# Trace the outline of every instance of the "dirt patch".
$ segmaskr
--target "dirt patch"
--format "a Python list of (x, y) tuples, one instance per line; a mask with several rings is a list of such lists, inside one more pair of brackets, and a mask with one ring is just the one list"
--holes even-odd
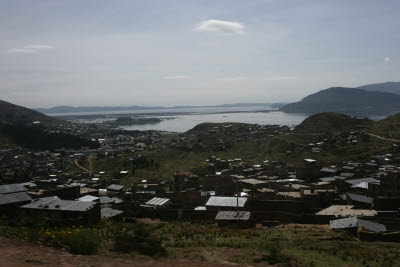
[(163, 260), (153, 260), (142, 258), (137, 258), (127, 255), (114, 254), (85, 256), (87, 255), (74, 255), (62, 250), (58, 250), (53, 248), (17, 239), (12, 239), (0, 237), (0, 266), (12, 267), (29, 266), (56, 266), (60, 267), (69, 266), (81, 266), (112, 267), (116, 266), (163, 267), (168, 266), (181, 267), (192, 266), (196, 267), (209, 266), (228, 266), (224, 264), (211, 263), (199, 261), (183, 259), (179, 259), (173, 260), (169, 259)]

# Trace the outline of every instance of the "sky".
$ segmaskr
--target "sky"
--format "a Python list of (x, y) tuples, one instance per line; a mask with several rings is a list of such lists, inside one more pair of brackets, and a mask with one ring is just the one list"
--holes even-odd
[(352, 87), (378, 82), (399, 81), (400, 59), (400, 1), (396, 0), (154, 0), (34, 0), (0, 0), (0, 99), (31, 108), (65, 105), (76, 106), (125, 106), (138, 105), (149, 106), (212, 105), (236, 103), (287, 102), (297, 101), (309, 94), (334, 86)]

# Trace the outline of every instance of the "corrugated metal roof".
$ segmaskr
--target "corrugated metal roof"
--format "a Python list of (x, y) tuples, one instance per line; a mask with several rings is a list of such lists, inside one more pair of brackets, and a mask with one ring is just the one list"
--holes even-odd
[(346, 180), (346, 182), (353, 185), (363, 183), (361, 182), (373, 183), (378, 182), (380, 181), (374, 178), (360, 178), (362, 179), (358, 179)]
[(360, 195), (352, 193), (347, 192), (346, 194), (348, 195), (350, 199), (354, 201), (366, 203), (371, 204), (373, 204), (374, 199), (363, 195)]
[(105, 208), (101, 208), (101, 218), (110, 218), (118, 215), (123, 213), (123, 211), (115, 209), (114, 209), (107, 207), (103, 207)]
[(236, 206), (240, 207), (244, 207), (247, 201), (247, 198), (245, 197), (237, 197), (239, 198), (233, 197), (227, 197), (215, 196), (211, 196), (208, 201), (207, 200), (206, 206), (211, 206), (230, 207), (236, 207)]
[(85, 196), (84, 196), (78, 199), (78, 201), (82, 201), (91, 202), (95, 201), (99, 199), (99, 197), (91, 196), (92, 195), (87, 195)]
[(320, 178), (318, 179), (324, 182), (331, 182), (337, 180), (335, 178), (331, 177), (323, 177), (325, 178)]
[(16, 193), (6, 194), (0, 195), (0, 205), (4, 205), (9, 204), (22, 202), (31, 201), (32, 199), (27, 193), (23, 192), (20, 192)]
[(325, 167), (320, 170), (321, 172), (336, 173), (337, 171), (337, 169), (329, 168)]
[(170, 200), (167, 198), (158, 198), (156, 197), (150, 200), (145, 203), (146, 205), (155, 206), (161, 206), (166, 205), (170, 203)]
[(374, 210), (362, 209), (353, 209), (354, 205), (333, 205), (329, 207), (316, 213), (316, 215), (332, 215), (337, 217), (339, 216), (343, 217), (352, 216), (376, 216), (377, 214), (378, 213)]
[(115, 201), (113, 199), (107, 196), (104, 196), (99, 198), (101, 204), (105, 204), (112, 203)]
[(351, 218), (347, 218), (330, 221), (330, 228), (333, 229), (341, 229), (359, 227), (364, 227), (369, 230), (371, 231), (378, 232), (383, 232), (387, 231), (386, 226), (382, 224), (372, 222), (364, 220), (359, 219), (356, 217), (349, 217)]
[(93, 202), (78, 201), (66, 200), (62, 200), (57, 197), (47, 197), (49, 198), (36, 199), (32, 201), (32, 202), (21, 207), (22, 208), (33, 209), (52, 210), (75, 211), (86, 211), (90, 209), (97, 204)]
[(106, 188), (109, 190), (119, 191), (123, 189), (125, 187), (122, 185), (113, 184), (109, 186)]
[(6, 194), (19, 192), (23, 192), (28, 191), (22, 184), (8, 184), (4, 185), (0, 185), (0, 194)]
[(215, 218), (217, 220), (249, 220), (250, 218), (251, 213), (247, 211), (219, 211)]

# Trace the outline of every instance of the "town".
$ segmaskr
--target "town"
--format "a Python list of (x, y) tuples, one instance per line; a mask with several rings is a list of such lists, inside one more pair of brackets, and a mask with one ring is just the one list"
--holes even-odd
[[(357, 128), (335, 135), (313, 134), (313, 144), (307, 138), (303, 144), (292, 142), (280, 149), (279, 154), (270, 153), (271, 159), (266, 154), (262, 161), (251, 160), (247, 163), (248, 154), (230, 153), (237, 143), (246, 144), (253, 142), (258, 147), (265, 141), (303, 133), (306, 122), (297, 127), (270, 125), (226, 124), (210, 124), (200, 125), (183, 134), (149, 131), (124, 132), (119, 130), (79, 124), (60, 125), (62, 131), (81, 136), (95, 142), (98, 147), (75, 149), (58, 149), (42, 151), (20, 147), (4, 145), (0, 151), (0, 207), (3, 215), (13, 219), (23, 215), (30, 220), (47, 220), (48, 224), (62, 221), (64, 225), (94, 225), (101, 220), (126, 221), (144, 218), (166, 221), (206, 222), (224, 226), (234, 225), (244, 228), (268, 228), (286, 224), (328, 225), (332, 231), (340, 229), (353, 232), (365, 240), (388, 241), (399, 241), (400, 221), (400, 142), (380, 140)], [(317, 160), (320, 154), (339, 147), (353, 147), (361, 143), (370, 143), (372, 139), (386, 144), (381, 146), (385, 153), (368, 155), (357, 160)], [(151, 154), (170, 149), (183, 153), (209, 155), (195, 162), (196, 167), (185, 170), (171, 170), (156, 177), (163, 170), (162, 163), (152, 159)], [(156, 175), (140, 176), (142, 169), (151, 169)], [(118, 168), (104, 164), (109, 160), (119, 162)], [(300, 153), (308, 156), (292, 160), (292, 156)]]

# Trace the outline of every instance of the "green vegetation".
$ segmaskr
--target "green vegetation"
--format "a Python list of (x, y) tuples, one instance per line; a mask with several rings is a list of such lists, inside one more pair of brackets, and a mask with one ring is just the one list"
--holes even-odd
[(70, 252), (74, 254), (92, 255), (97, 253), (99, 251), (101, 244), (101, 240), (97, 232), (92, 229), (83, 228), (82, 230), (79, 229), (70, 231), (61, 238), (61, 240), (64, 244), (68, 246)]
[(400, 140), (400, 113), (397, 113), (397, 114), (390, 116), (385, 119), (376, 122), (373, 126), (371, 130), (372, 133), (388, 138), (393, 138), (399, 140)]
[(336, 134), (345, 131), (364, 130), (370, 127), (375, 123), (371, 120), (367, 119), (359, 119), (353, 118), (343, 114), (333, 113), (320, 113), (311, 116), (306, 119), (296, 128), (296, 132), (309, 133), (323, 133)]
[[(400, 127), (397, 126), (400, 121), (400, 115), (391, 116), (385, 120), (377, 122), (366, 119), (356, 119), (345, 115), (332, 113), (324, 113), (311, 116), (307, 119), (293, 131), (287, 130), (277, 134), (261, 133), (257, 135), (246, 132), (234, 131), (230, 133), (224, 132), (207, 134), (214, 128), (224, 128), (228, 124), (212, 123), (201, 124), (186, 133), (169, 136), (168, 141), (175, 139), (185, 139), (178, 145), (156, 149), (154, 150), (123, 154), (115, 158), (107, 157), (93, 160), (94, 172), (105, 171), (108, 177), (118, 177), (120, 170), (128, 170), (129, 174), (121, 180), (121, 184), (128, 185), (137, 180), (145, 178), (162, 179), (170, 179), (174, 171), (193, 171), (208, 164), (204, 161), (210, 156), (214, 156), (226, 159), (232, 159), (240, 157), (244, 161), (251, 164), (259, 164), (265, 160), (277, 160), (291, 164), (302, 164), (304, 158), (312, 158), (333, 164), (345, 160), (362, 160), (372, 155), (392, 153), (393, 142), (369, 136), (369, 132), (393, 138), (400, 134)], [(207, 138), (225, 141), (226, 149), (216, 150), (214, 145), (206, 146), (199, 144)], [(321, 152), (313, 153), (310, 148), (309, 143), (325, 142)], [(348, 143), (348, 137), (352, 133), (358, 137), (356, 143)], [(247, 124), (229, 124), (238, 127), (248, 128), (256, 126)], [(128, 160), (132, 158), (136, 158), (140, 153), (146, 163), (135, 160)], [(384, 135), (385, 131), (389, 135)]]
[(10, 237), (17, 237), (32, 242), (38, 242), (57, 247), (64, 247), (76, 254), (95, 254), (100, 252), (113, 251), (134, 255), (142, 255), (154, 258), (184, 258), (212, 262), (229, 262), (245, 265), (266, 262), (270, 264), (283, 263), (289, 263), (299, 266), (366, 266), (400, 266), (400, 243), (376, 242), (361, 242), (356, 236), (344, 231), (331, 231), (328, 226), (320, 225), (288, 225), (264, 229), (239, 229), (235, 227), (219, 227), (214, 224), (196, 224), (181, 222), (162, 223), (154, 221), (145, 221), (133, 223), (112, 223), (106, 220), (95, 226), (90, 227), (74, 226), (55, 226), (29, 227), (23, 224), (10, 224), (3, 219), (0, 224), (0, 235)]

